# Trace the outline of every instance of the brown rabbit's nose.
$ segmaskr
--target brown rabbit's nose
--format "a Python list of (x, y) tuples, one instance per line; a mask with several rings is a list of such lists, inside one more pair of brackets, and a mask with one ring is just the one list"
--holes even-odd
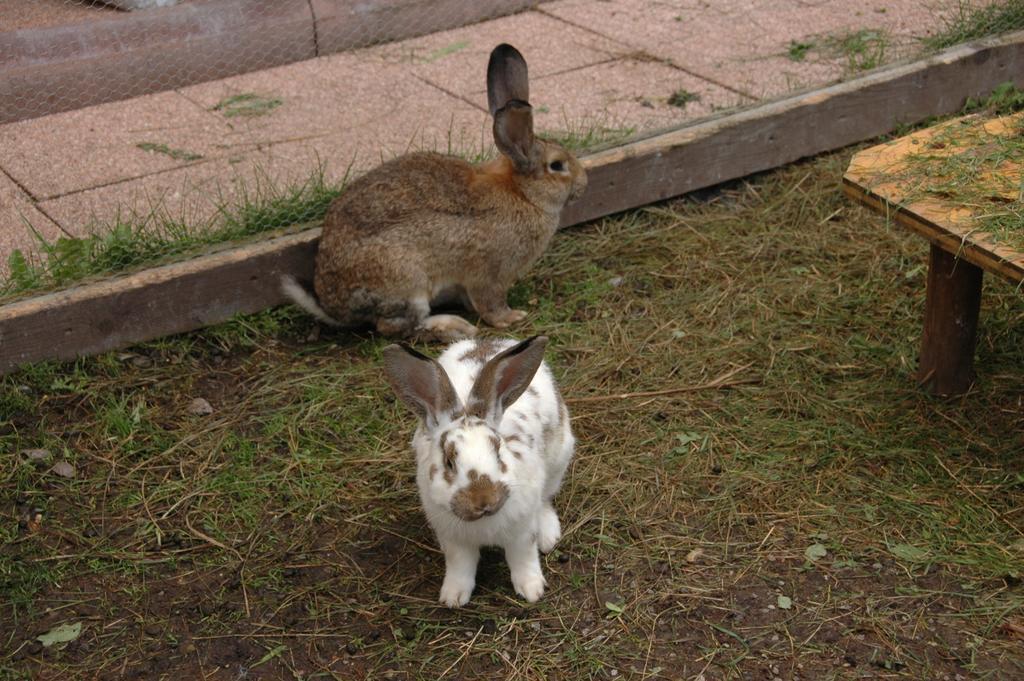
[(462, 520), (470, 521), (496, 514), (502, 507), (507, 499), (508, 493), (508, 487), (502, 482), (495, 483), (486, 475), (479, 475), (474, 471), (469, 471), (470, 483), (458, 491), (451, 500), (451, 511)]

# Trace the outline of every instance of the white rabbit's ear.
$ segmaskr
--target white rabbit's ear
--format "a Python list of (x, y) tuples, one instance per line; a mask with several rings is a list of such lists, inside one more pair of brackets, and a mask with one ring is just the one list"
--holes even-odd
[(547, 340), (545, 336), (536, 336), (519, 343), (489, 360), (481, 370), (470, 392), (466, 407), (466, 414), (484, 419), (496, 428), (500, 422), (505, 410), (519, 398), (529, 385), (542, 362)]
[(489, 111), (493, 116), (511, 100), (519, 100), (523, 102), (529, 102), (528, 72), (526, 61), (516, 48), (510, 45), (502, 43), (493, 49), (489, 59), (487, 73), (487, 84)]
[(517, 172), (524, 174), (530, 174), (537, 168), (540, 155), (535, 140), (533, 126), (532, 107), (523, 100), (511, 100), (494, 114), (493, 131), (495, 143), (499, 150), (513, 162)]
[(383, 351), (385, 370), (389, 381), (397, 396), (430, 428), (435, 428), (441, 423), (453, 420), (461, 412), (462, 406), (447, 374), (438, 362), (406, 345), (388, 345)]

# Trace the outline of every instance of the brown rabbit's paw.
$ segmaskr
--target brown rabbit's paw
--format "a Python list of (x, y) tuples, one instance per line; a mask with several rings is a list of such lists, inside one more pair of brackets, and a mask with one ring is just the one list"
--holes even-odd
[(415, 328), (415, 322), (407, 318), (399, 317), (392, 317), (390, 318), (378, 318), (375, 324), (376, 331), (383, 336), (394, 338), (405, 338), (410, 336), (413, 332)]
[(427, 342), (449, 343), (476, 336), (477, 331), (476, 327), (463, 318), (456, 315), (440, 314), (427, 317), (416, 331), (417, 338)]
[(485, 321), (492, 326), (496, 328), (502, 329), (517, 323), (523, 320), (528, 316), (525, 311), (512, 309), (507, 309), (501, 312), (485, 316)]

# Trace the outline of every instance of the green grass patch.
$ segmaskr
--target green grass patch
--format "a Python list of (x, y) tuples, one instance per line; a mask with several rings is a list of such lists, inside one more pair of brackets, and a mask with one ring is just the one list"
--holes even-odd
[(961, 43), (997, 34), (1024, 29), (1024, 0), (1002, 0), (989, 4), (980, 4), (975, 2), (959, 0), (956, 12), (941, 31), (935, 35), (924, 39), (923, 44), (930, 50), (940, 50)]
[(570, 124), (564, 128), (541, 131), (541, 135), (558, 142), (575, 154), (581, 155), (625, 143), (636, 133), (636, 127), (624, 127), (608, 126), (600, 124)]
[(846, 60), (847, 70), (851, 73), (858, 73), (876, 68), (884, 64), (886, 59), (886, 52), (889, 45), (889, 38), (883, 30), (866, 28), (854, 31), (826, 36), (822, 39), (821, 46), (829, 55)]
[(185, 150), (172, 148), (165, 144), (148, 142), (141, 142), (136, 144), (137, 148), (150, 153), (157, 153), (165, 155), (175, 160), (193, 161), (202, 159), (203, 155)]
[(235, 198), (223, 201), (215, 215), (206, 222), (196, 223), (170, 214), (159, 206), (147, 215), (123, 214), (107, 224), (93, 225), (91, 236), (76, 238), (62, 236), (51, 242), (36, 232), (36, 236), (43, 258), (37, 258), (16, 250), (9, 256), (10, 275), (0, 288), (0, 296), (13, 297), (30, 291), (57, 288), (95, 277), (128, 271), (197, 253), (217, 244), (245, 239), (262, 233), (320, 219), (332, 199), (342, 191), (344, 182), (338, 185), (327, 182), (321, 167), (304, 182), (282, 187), (265, 178), (258, 180), (255, 186), (242, 187)]
[(787, 56), (790, 60), (798, 62), (806, 60), (807, 55), (817, 44), (813, 42), (805, 42), (794, 40), (792, 40), (787, 51)]
[(1000, 116), (1007, 115), (1024, 110), (1024, 91), (1020, 90), (1011, 82), (1006, 82), (997, 86), (989, 96), (983, 99), (977, 100), (969, 97), (964, 108), (964, 113), (984, 112), (991, 115)]
[(439, 60), (463, 50), (471, 44), (467, 41), (458, 41), (434, 50), (421, 59), (425, 63), (431, 63)]
[(667, 100), (668, 105), (679, 108), (684, 108), (690, 103), (700, 101), (700, 95), (697, 93), (691, 92), (685, 89), (679, 89), (672, 93)]
[(216, 104), (212, 109), (220, 113), (227, 118), (242, 117), (253, 117), (267, 115), (283, 104), (283, 100), (277, 97), (260, 95), (255, 93), (242, 93), (227, 97)]

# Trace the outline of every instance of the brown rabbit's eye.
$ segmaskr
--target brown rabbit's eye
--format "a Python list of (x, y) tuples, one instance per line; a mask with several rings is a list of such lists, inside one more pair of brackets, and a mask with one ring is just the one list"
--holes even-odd
[(564, 163), (560, 160), (554, 160), (549, 165), (549, 169), (553, 172), (564, 172)]

